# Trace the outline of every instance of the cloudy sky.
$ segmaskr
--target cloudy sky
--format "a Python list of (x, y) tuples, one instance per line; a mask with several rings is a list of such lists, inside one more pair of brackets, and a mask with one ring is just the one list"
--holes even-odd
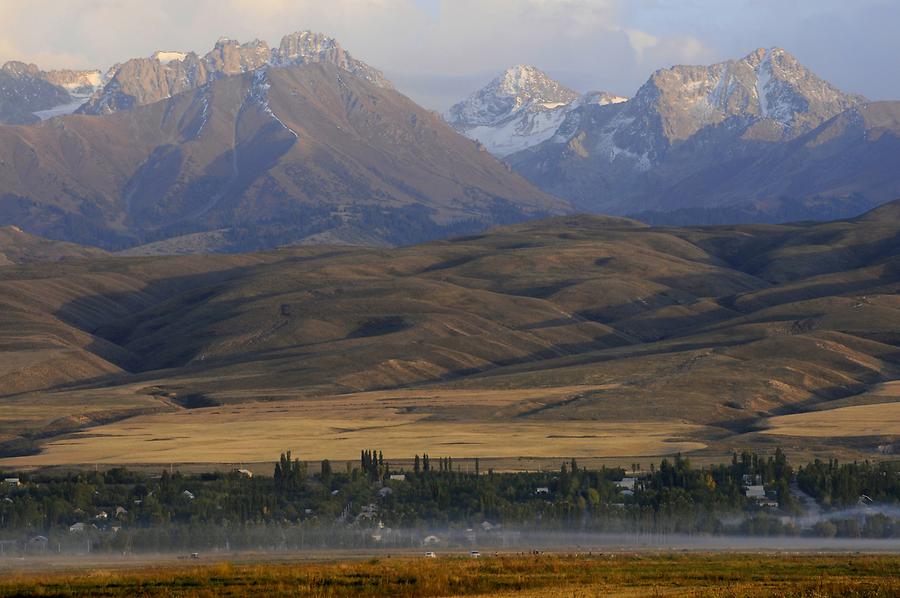
[(602, 89), (629, 95), (656, 69), (678, 63), (706, 64), (747, 54), (756, 47), (783, 46), (808, 66), (840, 87), (878, 99), (900, 99), (900, 0), (49, 0), (0, 0), (0, 60), (17, 59), (35, 62), (45, 69), (63, 67), (102, 68), (134, 56), (147, 56), (157, 49), (206, 51), (223, 35), (244, 41), (259, 37), (275, 45), (283, 34), (304, 28), (336, 36), (353, 55), (384, 70), (400, 89), (429, 108), (443, 109), (483, 84), (508, 66), (519, 63), (534, 64), (576, 90)]

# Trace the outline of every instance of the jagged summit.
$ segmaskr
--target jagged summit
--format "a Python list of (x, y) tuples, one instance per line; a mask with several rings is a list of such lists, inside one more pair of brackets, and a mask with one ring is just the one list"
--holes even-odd
[(465, 100), (451, 107), (447, 114), (447, 119), (450, 124), (463, 128), (484, 125), (496, 125), (523, 110), (538, 111), (552, 109), (576, 100), (579, 94), (554, 80), (534, 66), (518, 65), (508, 69), (483, 88), (473, 93)]
[(159, 101), (204, 85), (222, 76), (248, 72), (267, 66), (281, 67), (315, 63), (330, 63), (383, 88), (391, 88), (391, 84), (380, 71), (354, 58), (333, 37), (309, 31), (299, 31), (284, 36), (277, 48), (273, 48), (265, 41), (257, 39), (244, 43), (229, 37), (220, 37), (210, 51), (201, 57), (196, 52), (161, 50), (146, 58), (136, 58), (115, 66), (109, 71), (106, 84), (79, 111), (90, 114), (105, 114)]
[(741, 59), (725, 61), (708, 66), (677, 66), (657, 71), (636, 94), (632, 109), (639, 110), (656, 105), (662, 118), (666, 137), (670, 140), (685, 140), (705, 126), (713, 125), (733, 117), (739, 117), (747, 120), (770, 119), (782, 136), (790, 138), (809, 130), (824, 120), (865, 101), (862, 96), (846, 94), (820, 78), (801, 64), (795, 57), (783, 48), (758, 48)]
[(450, 109), (445, 116), (445, 120), (458, 131), (482, 143), (492, 154), (503, 156), (533, 146), (549, 138), (562, 122), (568, 109), (580, 96), (577, 92), (564, 86), (536, 67), (527, 65), (515, 65), (493, 79), (490, 83)]

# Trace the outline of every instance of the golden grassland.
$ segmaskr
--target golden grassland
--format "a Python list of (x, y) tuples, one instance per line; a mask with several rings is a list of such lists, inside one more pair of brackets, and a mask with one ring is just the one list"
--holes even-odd
[(645, 457), (688, 452), (706, 447), (702, 442), (683, 439), (695, 435), (701, 427), (677, 421), (610, 422), (577, 420), (546, 422), (514, 418), (504, 421), (495, 416), (515, 405), (515, 410), (539, 409), (586, 390), (584, 386), (511, 391), (408, 390), (258, 403), (239, 403), (145, 415), (94, 427), (47, 443), (40, 454), (2, 460), (5, 465), (30, 466), (95, 463), (116, 464), (262, 462), (288, 448), (308, 459), (348, 460), (357, 458), (360, 448), (374, 446), (390, 454), (406, 456), (426, 452), (463, 458), (484, 457), (504, 458), (527, 457)]
[(540, 596), (557, 597), (622, 596), (760, 597), (764, 596), (853, 597), (886, 597), (900, 594), (900, 556), (839, 555), (737, 554), (671, 554), (667, 555), (590, 555), (497, 556), (475, 560), (459, 557), (433, 559), (381, 558), (361, 561), (248, 564), (219, 563), (195, 566), (151, 566), (139, 569), (96, 569), (58, 573), (30, 572), (16, 573), (0, 578), (0, 596), (170, 596), (187, 597), (263, 595), (268, 596), (363, 597), (386, 596), (422, 597), (437, 596)]
[(900, 402), (890, 402), (900, 400), (900, 384), (892, 382), (880, 385), (876, 390), (857, 399), (861, 401), (875, 401), (871, 403), (776, 417), (766, 420), (769, 427), (764, 433), (773, 435), (801, 437), (827, 437), (832, 438), (870, 436), (900, 436)]
[(900, 403), (889, 403), (854, 406), (824, 411), (820, 411), (775, 417), (768, 420), (770, 427), (764, 433), (778, 435), (808, 437), (848, 437), (871, 436), (900, 436)]

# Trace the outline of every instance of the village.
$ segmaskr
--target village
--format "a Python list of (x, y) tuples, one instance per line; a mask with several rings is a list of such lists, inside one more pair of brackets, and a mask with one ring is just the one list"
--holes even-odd
[[(900, 525), (877, 506), (900, 501), (900, 471), (892, 465), (866, 466), (813, 462), (795, 472), (780, 451), (766, 458), (750, 453), (735, 456), (731, 465), (694, 468), (680, 456), (643, 470), (636, 465), (628, 472), (621, 468), (582, 469), (573, 459), (554, 472), (464, 472), (449, 458), (417, 458), (411, 471), (391, 466), (378, 451), (362, 451), (359, 463), (337, 473), (328, 461), (318, 464), (318, 472), (310, 474), (310, 464), (283, 453), (271, 478), (240, 467), (228, 472), (189, 475), (165, 470), (156, 476), (119, 468), (83, 473), (5, 475), (0, 490), (0, 555), (103, 551), (136, 552), (165, 548), (200, 550), (262, 549), (287, 550), (329, 545), (419, 547), (429, 552), (450, 547), (515, 546), (523, 530), (550, 531), (560, 529), (601, 533), (800, 535), (893, 537), (900, 534)], [(828, 516), (829, 509), (851, 511), (840, 518)], [(845, 488), (845, 496), (831, 494), (832, 488)]]

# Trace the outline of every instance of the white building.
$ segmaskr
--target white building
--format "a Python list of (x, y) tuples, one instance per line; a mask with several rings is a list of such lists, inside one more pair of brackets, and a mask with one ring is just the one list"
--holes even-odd
[(626, 477), (621, 480), (615, 482), (616, 487), (622, 489), (629, 490), (633, 492), (635, 488), (636, 478), (632, 477)]

